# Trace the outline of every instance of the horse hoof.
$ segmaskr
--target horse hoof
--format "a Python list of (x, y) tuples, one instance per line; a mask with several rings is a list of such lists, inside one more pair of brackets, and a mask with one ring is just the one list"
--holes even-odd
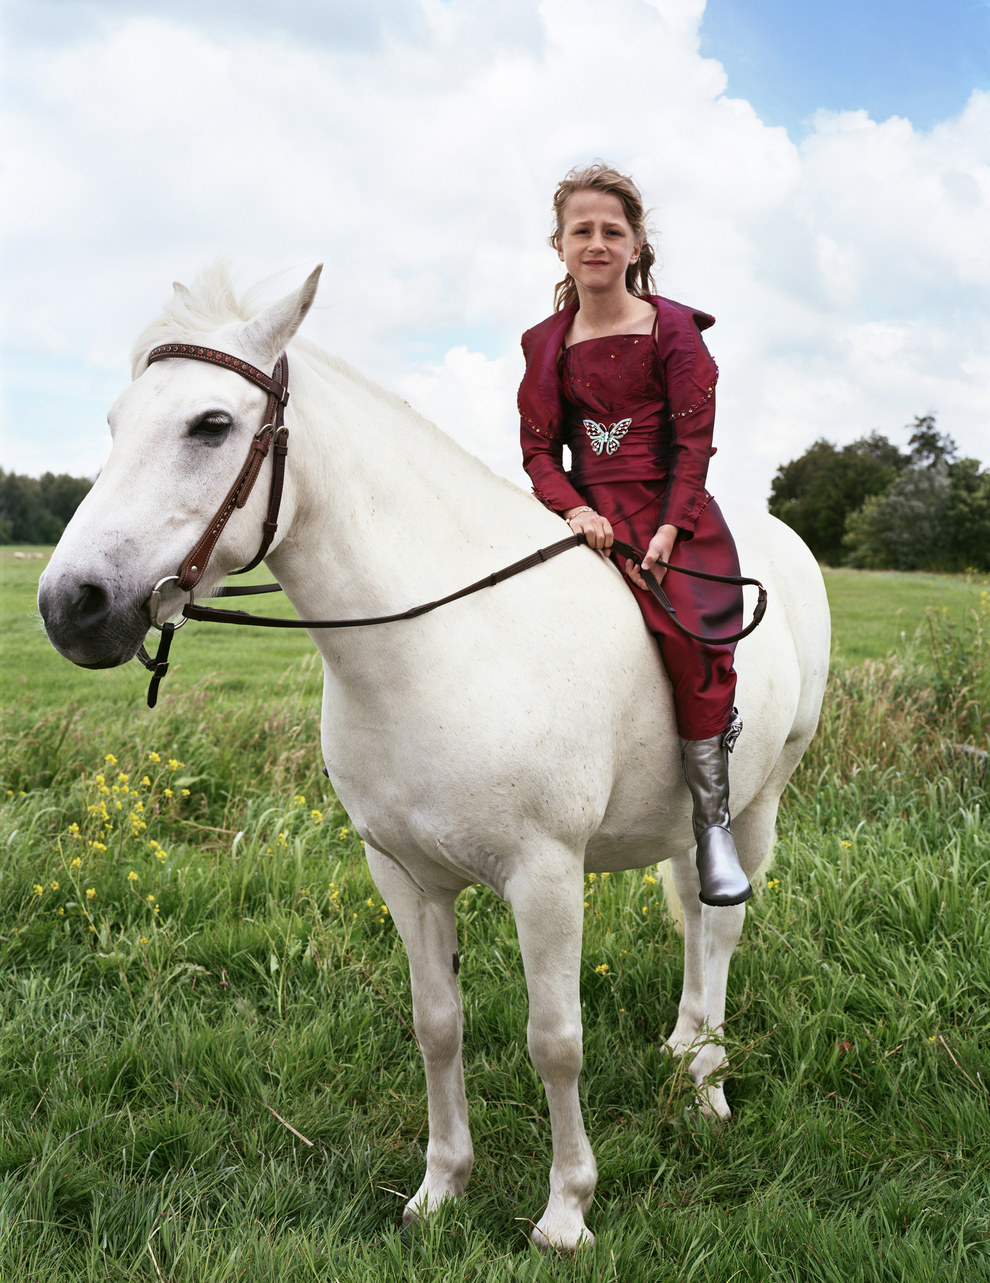
[(530, 1237), (532, 1242), (544, 1256), (554, 1253), (561, 1255), (569, 1255), (580, 1249), (593, 1246), (595, 1242), (595, 1237), (584, 1225), (576, 1236), (564, 1235), (550, 1239), (538, 1225), (532, 1231)]

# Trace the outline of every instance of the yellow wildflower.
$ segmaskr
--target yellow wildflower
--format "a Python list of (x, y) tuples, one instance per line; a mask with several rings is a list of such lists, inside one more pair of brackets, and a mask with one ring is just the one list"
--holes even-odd
[(153, 751), (149, 753), (148, 760), (153, 764), (158, 764), (162, 761), (160, 755), (156, 752)]
[(310, 817), (313, 822), (318, 824), (322, 822), (323, 816), (319, 810), (313, 809), (310, 813)]
[(70, 869), (77, 870), (81, 868), (82, 862), (81, 857), (75, 857), (70, 863)]
[(86, 895), (87, 899), (91, 901), (96, 898), (97, 894), (95, 887), (91, 887), (86, 889)]
[(42, 885), (38, 884), (34, 884), (33, 888), (33, 892), (39, 897), (44, 894), (44, 889)]
[(138, 874), (132, 869), (127, 875), (127, 880), (132, 883), (136, 883), (138, 880)]
[(341, 827), (338, 832), (338, 839), (342, 840), (346, 839), (349, 835), (349, 829), (346, 827)]
[(49, 889), (56, 892), (59, 888), (59, 882), (56, 880), (52, 880), (49, 884)]
[(105, 763), (112, 766), (117, 764), (117, 758), (111, 753), (105, 754)]
[(603, 976), (609, 973), (609, 965), (606, 963), (600, 963), (595, 969), (596, 973)]

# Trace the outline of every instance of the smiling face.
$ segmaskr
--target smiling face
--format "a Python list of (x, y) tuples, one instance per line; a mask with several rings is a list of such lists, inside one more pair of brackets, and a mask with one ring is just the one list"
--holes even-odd
[(640, 242), (626, 217), (622, 201), (614, 194), (586, 188), (574, 192), (567, 200), (563, 210), (562, 228), (557, 237), (557, 252), (577, 286), (579, 296), (583, 291), (604, 292), (626, 292), (626, 270), (639, 256)]

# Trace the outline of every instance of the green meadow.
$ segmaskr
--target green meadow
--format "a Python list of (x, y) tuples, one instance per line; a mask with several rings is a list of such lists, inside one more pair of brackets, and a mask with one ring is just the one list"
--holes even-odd
[(402, 1204), (421, 1180), (426, 1142), (425, 1084), (414, 1037), (405, 956), (363, 863), (361, 844), (319, 770), (319, 665), (304, 635), (190, 624), (178, 633), (158, 709), (147, 710), (143, 669), (83, 673), (50, 650), (33, 606), (41, 560), (0, 551), (2, 762), (0, 769), (0, 1283), (125, 1280), (214, 1283), (242, 1280), (794, 1280), (990, 1280), (990, 916), (982, 909), (990, 873), (990, 589), (979, 579), (837, 571), (826, 576), (833, 613), (833, 670), (819, 734), (784, 797), (774, 862), (757, 890), (729, 980), (730, 1126), (709, 1126), (694, 1116), (686, 1071), (661, 1050), (680, 996), (681, 946), (652, 870), (588, 879), (583, 973), (585, 1061), (581, 1093), (601, 1176), (589, 1222), (598, 1243), (573, 1257), (536, 1254), (525, 1237), (545, 1204), (551, 1145), (542, 1088), (527, 1058), (525, 986), (510, 913), (487, 889), (471, 888), (459, 900), (466, 1074), (477, 1161), (467, 1194), (405, 1238), (398, 1233)]

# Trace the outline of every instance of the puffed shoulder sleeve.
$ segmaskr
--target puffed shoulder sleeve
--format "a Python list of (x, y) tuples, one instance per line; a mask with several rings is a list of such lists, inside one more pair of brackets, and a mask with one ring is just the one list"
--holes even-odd
[(557, 354), (571, 317), (562, 313), (523, 334), (522, 345), (526, 367), (519, 391), (520, 435), (523, 465), (533, 485), (533, 493), (545, 506), (558, 513), (584, 505), (586, 501), (570, 482), (563, 467), (562, 408), (559, 376), (557, 370)]
[(659, 316), (657, 338), (659, 360), (662, 364), (668, 402), (671, 442), (668, 482), (661, 505), (660, 524), (676, 525), (687, 537), (693, 534), (696, 523), (709, 498), (706, 482), (710, 458), (714, 451), (712, 445), (715, 411), (715, 392), (718, 370), (701, 336), (701, 331), (715, 322), (713, 317), (667, 300), (658, 300)]

